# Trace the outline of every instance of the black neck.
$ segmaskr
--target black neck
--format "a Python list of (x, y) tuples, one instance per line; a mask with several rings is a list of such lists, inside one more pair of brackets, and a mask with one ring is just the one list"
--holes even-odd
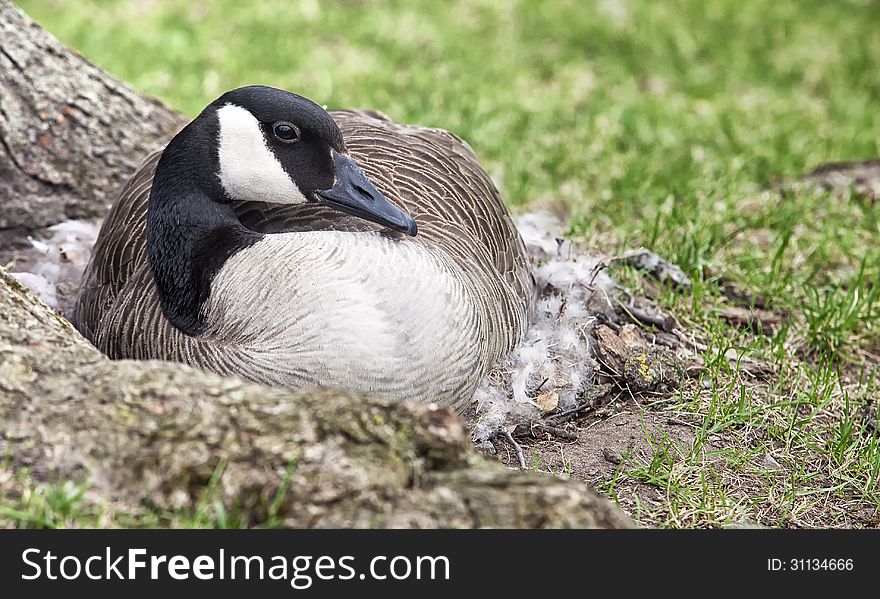
[(245, 228), (236, 216), (217, 181), (216, 158), (209, 149), (216, 147), (209, 140), (201, 138), (212, 133), (194, 129), (190, 125), (175, 137), (163, 153), (156, 170), (147, 210), (147, 242), (148, 256), (164, 314), (173, 325), (187, 335), (196, 336), (204, 332), (206, 323), (203, 307), (209, 295), (213, 278), (232, 255), (262, 239), (263, 235)]

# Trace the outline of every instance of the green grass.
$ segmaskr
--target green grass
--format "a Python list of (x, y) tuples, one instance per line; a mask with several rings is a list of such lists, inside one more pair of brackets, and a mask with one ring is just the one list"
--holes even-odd
[(88, 501), (86, 497), (87, 485), (66, 481), (53, 484), (42, 484), (33, 482), (27, 471), (16, 471), (8, 464), (0, 464), (0, 522), (17, 527), (52, 528), (75, 526), (96, 526), (102, 522), (102, 511)]
[[(794, 375), (820, 379), (800, 382), (790, 393), (775, 395), (755, 385), (733, 380), (709, 393), (683, 393), (675, 405), (666, 406), (665, 412), (679, 416), (698, 416), (693, 439), (686, 442), (666, 434), (658, 435), (645, 428), (651, 449), (646, 457), (631, 456), (604, 487), (643, 522), (659, 526), (725, 526), (747, 522), (775, 526), (877, 526), (876, 509), (880, 502), (880, 439), (869, 432), (859, 414), (865, 386), (841, 387), (838, 378), (828, 370), (805, 368)], [(616, 488), (630, 479), (661, 489), (665, 501), (648, 506), (642, 499), (643, 493), (627, 493)]]
[[(560, 204), (571, 209), (572, 231), (588, 247), (612, 253), (643, 244), (682, 266), (696, 281), (691, 293), (664, 291), (660, 300), (705, 344), (706, 371), (696, 387), (683, 390), (673, 403), (650, 408), (687, 415), (701, 423), (697, 441), (687, 448), (672, 439), (650, 439), (656, 455), (607, 481), (609, 491), (643, 523), (674, 526), (718, 526), (745, 518), (771, 525), (835, 525), (851, 523), (841, 512), (855, 506), (877, 522), (880, 448), (860, 415), (877, 394), (880, 347), (880, 202), (848, 195), (773, 190), (771, 186), (827, 161), (864, 159), (880, 155), (880, 3), (863, 0), (689, 0), (678, 2), (620, 0), (372, 2), (260, 1), (80, 0), (18, 0), (39, 23), (114, 75), (192, 115), (227, 88), (259, 82), (291, 89), (330, 107), (374, 107), (399, 120), (449, 128), (468, 140), (514, 207)], [(766, 299), (770, 310), (791, 315), (781, 331), (767, 337), (741, 332), (717, 317), (724, 303), (715, 280), (701, 275), (709, 266)], [(771, 363), (778, 373), (769, 381), (756, 382), (729, 353)], [(618, 485), (625, 480), (660, 489), (665, 501), (650, 508)], [(784, 464), (777, 472), (755, 466), (755, 457), (770, 453)], [(36, 524), (65, 523), (51, 517)]]
[[(42, 481), (27, 470), (13, 467), (8, 459), (0, 464), (0, 525), (28, 528), (163, 527), (186, 528), (241, 528), (249, 526), (234, 509), (229, 509), (220, 498), (219, 485), (226, 466), (225, 459), (220, 459), (212, 475), (192, 509), (178, 509), (174, 511), (157, 510), (148, 506), (129, 506), (125, 508), (109, 504), (101, 494), (91, 494), (89, 483), (69, 481)], [(295, 465), (291, 464), (281, 485), (270, 503), (265, 506), (266, 519), (258, 525), (262, 528), (275, 528), (283, 524), (278, 512), (288, 489)]]

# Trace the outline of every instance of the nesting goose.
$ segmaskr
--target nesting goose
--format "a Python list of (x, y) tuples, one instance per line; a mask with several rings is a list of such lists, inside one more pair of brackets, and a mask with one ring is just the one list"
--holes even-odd
[(297, 388), (324, 386), (360, 391), (395, 400), (436, 401), (462, 409), (489, 367), (524, 336), (535, 285), (521, 238), (495, 187), (465, 142), (444, 130), (397, 124), (378, 112), (351, 110), (327, 112), (302, 96), (269, 87), (249, 86), (223, 94), (174, 137), (164, 150), (148, 158), (127, 184), (103, 224), (71, 317), (78, 329), (109, 357), (177, 361), (270, 385)]

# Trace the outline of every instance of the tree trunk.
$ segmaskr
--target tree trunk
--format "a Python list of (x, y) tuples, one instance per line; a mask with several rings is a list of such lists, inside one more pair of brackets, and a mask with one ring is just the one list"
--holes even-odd
[(47, 226), (66, 219), (100, 216), (105, 212), (117, 192), (148, 152), (165, 143), (185, 121), (185, 117), (154, 100), (145, 98), (108, 75), (62, 44), (33, 22), (8, 0), (0, 0), (0, 199), (3, 203), (0, 212), (0, 229), (20, 228), (30, 230)]

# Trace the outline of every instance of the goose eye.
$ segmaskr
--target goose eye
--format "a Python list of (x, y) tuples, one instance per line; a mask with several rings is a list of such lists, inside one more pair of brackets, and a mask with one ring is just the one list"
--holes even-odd
[(285, 143), (292, 143), (299, 140), (300, 136), (300, 131), (296, 126), (285, 122), (281, 122), (273, 124), (273, 132), (276, 138)]

